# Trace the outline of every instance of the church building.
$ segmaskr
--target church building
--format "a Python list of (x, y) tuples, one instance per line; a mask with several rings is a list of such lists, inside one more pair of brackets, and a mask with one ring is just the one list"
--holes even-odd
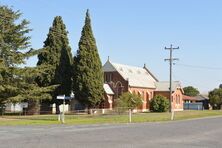
[[(145, 64), (143, 67), (138, 67), (126, 65), (111, 62), (108, 58), (108, 61), (104, 64), (103, 68), (104, 74), (104, 79), (105, 101), (103, 105), (104, 108), (112, 109), (114, 107), (114, 103), (115, 101), (122, 93), (127, 92), (134, 93), (140, 96), (142, 99), (143, 104), (137, 108), (138, 110), (143, 111), (149, 111), (150, 107), (150, 100), (156, 95), (161, 95), (167, 97), (168, 99), (170, 98), (169, 94), (169, 82), (165, 81), (162, 82), (157, 79), (148, 69)], [(172, 102), (172, 106), (175, 111), (179, 111), (183, 110), (183, 101), (182, 97), (183, 93), (183, 90), (179, 82), (175, 81), (173, 84)]]

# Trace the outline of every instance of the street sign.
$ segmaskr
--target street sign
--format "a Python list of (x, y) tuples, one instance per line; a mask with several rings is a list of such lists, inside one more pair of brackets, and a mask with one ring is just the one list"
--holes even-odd
[(58, 99), (64, 100), (65, 99), (65, 95), (61, 95), (63, 96), (57, 96), (57, 100)]
[(72, 97), (66, 96), (57, 96), (57, 99), (64, 100), (64, 99), (67, 100), (72, 99)]

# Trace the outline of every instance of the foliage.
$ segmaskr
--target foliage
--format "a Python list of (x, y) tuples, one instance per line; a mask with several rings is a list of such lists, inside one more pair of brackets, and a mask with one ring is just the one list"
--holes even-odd
[(184, 92), (185, 95), (190, 96), (196, 96), (200, 94), (197, 88), (195, 88), (191, 86), (188, 86), (183, 88)]
[(139, 96), (133, 93), (134, 94), (132, 94), (128, 92), (124, 93), (118, 98), (118, 99), (116, 103), (116, 107), (118, 108), (122, 108), (124, 109), (125, 107), (126, 111), (128, 109), (135, 109), (135, 108), (140, 106), (141, 104), (142, 106), (142, 98)]
[(31, 51), (25, 52), (28, 47), (30, 46), (30, 41), (29, 43), (30, 37), (26, 35), (32, 30), (28, 28), (28, 26), (29, 22), (25, 19), (20, 20), (21, 15), (20, 11), (14, 11), (10, 8), (6, 6), (0, 6), (0, 47), (1, 45), (0, 57), (6, 67), (13, 67), (20, 64), (24, 64), (25, 60), (24, 59), (28, 57)]
[(50, 26), (49, 32), (46, 39), (44, 43), (44, 47), (38, 55), (38, 59), (37, 68), (42, 69), (36, 79), (37, 84), (41, 87), (49, 87), (53, 85), (58, 85), (58, 87), (51, 94), (54, 99), (57, 95), (64, 95), (69, 96), (71, 92), (72, 78), (71, 80), (72, 64), (72, 58), (71, 49), (69, 45), (69, 41), (67, 36), (68, 32), (66, 31), (66, 27), (63, 21), (61, 16), (55, 16), (53, 23), (51, 28)]
[(25, 64), (27, 58), (37, 54), (40, 50), (28, 49), (30, 45), (30, 37), (26, 35), (32, 30), (27, 27), (29, 23), (26, 19), (20, 20), (21, 14), (19, 11), (14, 11), (10, 8), (6, 6), (0, 6), (0, 104), (4, 104), (8, 102), (17, 103), (15, 102), (28, 101), (39, 102), (40, 100), (52, 98), (47, 94), (56, 88), (53, 86), (47, 86), (39, 87), (35, 81), (38, 74), (42, 72), (40, 68), (33, 68), (23, 67), (22, 64)]
[(214, 90), (209, 92), (209, 103), (212, 105), (213, 109), (221, 109), (222, 101), (222, 88), (218, 88), (220, 89), (214, 89)]
[(10, 101), (13, 102), (19, 101), (23, 99), (28, 99), (28, 97), (32, 97), (31, 85), (35, 85), (27, 81), (26, 76), (31, 75), (30, 73), (26, 73), (26, 68), (21, 68), (21, 64), (25, 64), (26, 59), (33, 55), (37, 53), (37, 51), (32, 49), (28, 50), (27, 49), (30, 45), (29, 41), (30, 37), (26, 35), (32, 30), (28, 28), (29, 22), (24, 19), (20, 19), (21, 15), (20, 11), (14, 11), (7, 6), (0, 6), (0, 105)]
[(85, 24), (82, 30), (81, 37), (79, 43), (79, 49), (77, 50), (77, 54), (74, 58), (73, 75), (73, 82), (74, 80), (73, 88), (75, 95), (75, 96), (79, 101), (80, 102), (89, 108), (93, 108), (99, 105), (103, 98), (103, 92), (104, 94), (103, 85), (103, 74), (101, 61), (98, 52), (95, 39), (92, 32), (90, 16), (89, 17), (89, 12), (88, 9), (86, 13)]
[(169, 103), (170, 103), (168, 99), (166, 97), (159, 95), (156, 96), (151, 100), (150, 105), (150, 110), (154, 112), (166, 112), (169, 108)]

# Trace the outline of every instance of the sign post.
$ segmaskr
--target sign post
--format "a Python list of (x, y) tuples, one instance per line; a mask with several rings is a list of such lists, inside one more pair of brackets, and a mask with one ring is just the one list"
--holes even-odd
[(63, 105), (62, 118), (62, 123), (65, 123), (65, 112), (64, 114), (65, 110), (65, 96), (64, 94)]
[(71, 97), (63, 95), (59, 96), (57, 96), (57, 99), (63, 100), (63, 103), (62, 114), (60, 110), (60, 113), (58, 117), (58, 121), (62, 121), (62, 123), (65, 123), (65, 100), (68, 99), (69, 100), (74, 98), (74, 93), (72, 92), (70, 96)]
[(62, 123), (65, 123), (65, 113), (64, 115), (65, 109), (65, 95), (61, 96), (57, 96), (57, 99), (63, 100), (63, 107), (62, 112), (62, 114), (60, 110), (60, 113), (58, 117), (58, 121), (62, 121)]

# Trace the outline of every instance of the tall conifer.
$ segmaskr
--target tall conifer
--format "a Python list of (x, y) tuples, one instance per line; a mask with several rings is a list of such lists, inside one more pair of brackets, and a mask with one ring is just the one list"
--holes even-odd
[(20, 11), (15, 11), (9, 7), (8, 6), (0, 5), (0, 104), (2, 103), (3, 104), (10, 101), (11, 100), (18, 100), (23, 93), (24, 92), (23, 87), (24, 82), (22, 78), (21, 68), (19, 68), (20, 63), (21, 64), (25, 64), (25, 60), (32, 52), (33, 51), (26, 52), (27, 48), (31, 45), (29, 41), (30, 37), (26, 35), (32, 30), (28, 28), (28, 26), (29, 22), (25, 19), (20, 19), (21, 15), (22, 15)]
[[(47, 94), (54, 89), (54, 86), (46, 87), (40, 87), (34, 82), (35, 78), (41, 70), (34, 67), (30, 68), (26, 67), (21, 68), (21, 64), (25, 64), (27, 58), (34, 55), (38, 53), (39, 50), (35, 50), (31, 49), (27, 51), (30, 45), (29, 41), (30, 37), (26, 35), (32, 30), (28, 28), (29, 21), (22, 19), (21, 21), (21, 15), (20, 11), (15, 11), (9, 7), (0, 5), (0, 104), (4, 104), (8, 102), (14, 103), (24, 101), (30, 101), (30, 100), (38, 102), (43, 99), (50, 99), (50, 96)], [(31, 106), (31, 104), (28, 105)]]
[(74, 90), (76, 99), (77, 99), (88, 108), (95, 107), (97, 107), (102, 100), (104, 91), (103, 88), (103, 74), (101, 61), (98, 52), (95, 39), (93, 35), (93, 34), (89, 12), (89, 10), (87, 10), (85, 20), (85, 24), (82, 30), (81, 37), (79, 43), (79, 49), (77, 50), (77, 54), (74, 58)]
[(41, 86), (59, 85), (55, 91), (51, 94), (54, 99), (58, 95), (66, 95), (66, 96), (70, 95), (71, 89), (72, 79), (71, 81), (72, 62), (72, 58), (71, 49), (69, 45), (69, 41), (67, 36), (68, 32), (66, 31), (66, 27), (63, 21), (61, 16), (55, 16), (53, 23), (51, 28), (50, 26), (49, 32), (47, 36), (47, 38), (44, 43), (44, 46), (42, 51), (38, 56), (38, 60), (39, 58), (37, 65), (38, 67), (42, 67), (44, 70), (39, 76), (36, 80), (40, 87)]

